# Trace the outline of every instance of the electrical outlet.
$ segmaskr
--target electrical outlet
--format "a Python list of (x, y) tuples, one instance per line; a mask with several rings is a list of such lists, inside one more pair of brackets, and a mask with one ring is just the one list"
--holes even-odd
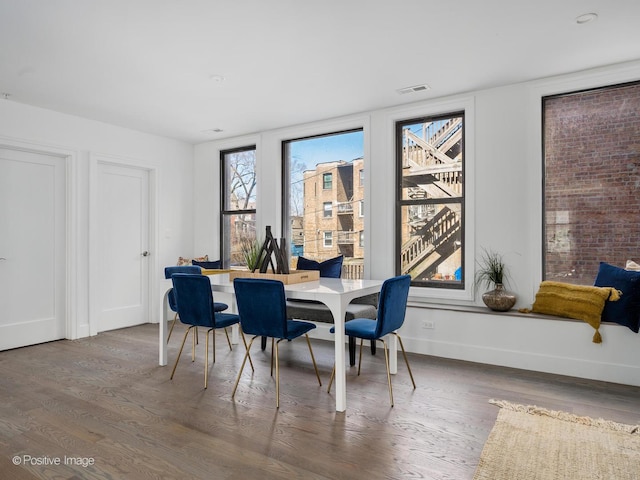
[(422, 328), (425, 329), (434, 329), (435, 327), (435, 322), (433, 321), (426, 321), (426, 320), (422, 322)]

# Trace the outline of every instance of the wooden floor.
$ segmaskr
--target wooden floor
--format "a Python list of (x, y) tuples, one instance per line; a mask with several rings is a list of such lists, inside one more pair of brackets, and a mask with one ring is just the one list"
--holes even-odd
[[(241, 346), (230, 353), (221, 331), (217, 335), (217, 360), (210, 370), (209, 389), (203, 390), (204, 342), (199, 344), (195, 363), (190, 362), (190, 349), (186, 348), (173, 381), (169, 380), (171, 366), (157, 366), (157, 325), (144, 325), (74, 341), (59, 341), (0, 353), (0, 478), (5, 479), (307, 479), (472, 479), (483, 446), (496, 418), (498, 408), (488, 403), (490, 397), (634, 424), (640, 423), (640, 388), (604, 383), (416, 355), (409, 356), (418, 387), (414, 391), (400, 356), (397, 375), (393, 378), (395, 407), (390, 409), (382, 351), (375, 356), (365, 351), (362, 376), (357, 377), (355, 366), (347, 372), (347, 413), (334, 412), (335, 398), (326, 392), (333, 356), (333, 343), (314, 340), (313, 345), (324, 386), (318, 387), (304, 340), (281, 344), (281, 409), (275, 409), (275, 384), (269, 373), (269, 354), (254, 346), (255, 375), (245, 372), (234, 402), (230, 396), (244, 350)], [(170, 364), (175, 358), (181, 338), (180, 331), (170, 342), (169, 354)]]

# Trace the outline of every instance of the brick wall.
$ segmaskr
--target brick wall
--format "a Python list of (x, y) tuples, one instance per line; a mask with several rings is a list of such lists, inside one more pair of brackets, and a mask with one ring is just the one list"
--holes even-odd
[(548, 98), (543, 102), (545, 173), (545, 278), (580, 284), (593, 284), (600, 260), (623, 267), (627, 259), (640, 259), (640, 84), (631, 84)]

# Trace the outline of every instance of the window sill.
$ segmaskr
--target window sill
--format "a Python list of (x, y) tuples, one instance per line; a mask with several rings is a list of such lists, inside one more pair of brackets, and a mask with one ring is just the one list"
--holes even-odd
[[(529, 313), (523, 313), (518, 311), (518, 309), (514, 309), (504, 312), (494, 311), (486, 307), (474, 305), (464, 305), (444, 304), (430, 303), (418, 301), (413, 301), (409, 300), (406, 307), (413, 308), (436, 310), (443, 310), (494, 316), (507, 316), (527, 318), (535, 318), (543, 320), (562, 321), (585, 323), (581, 320), (577, 319), (542, 314), (533, 312)], [(601, 322), (601, 325), (608, 325), (623, 326), (614, 322)]]

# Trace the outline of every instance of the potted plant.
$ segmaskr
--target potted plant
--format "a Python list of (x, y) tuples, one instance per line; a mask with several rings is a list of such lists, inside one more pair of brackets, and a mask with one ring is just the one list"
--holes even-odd
[(246, 265), (249, 271), (253, 271), (257, 268), (259, 268), (262, 262), (262, 243), (256, 238), (251, 238), (245, 237), (241, 239), (241, 251)]
[(483, 249), (483, 254), (478, 264), (478, 268), (475, 275), (475, 282), (476, 288), (484, 283), (488, 289), (493, 286), (493, 290), (485, 292), (482, 296), (483, 301), (487, 307), (495, 311), (508, 311), (515, 305), (516, 299), (515, 295), (508, 293), (503, 286), (508, 279), (505, 263), (501, 254), (495, 252), (490, 250)]

